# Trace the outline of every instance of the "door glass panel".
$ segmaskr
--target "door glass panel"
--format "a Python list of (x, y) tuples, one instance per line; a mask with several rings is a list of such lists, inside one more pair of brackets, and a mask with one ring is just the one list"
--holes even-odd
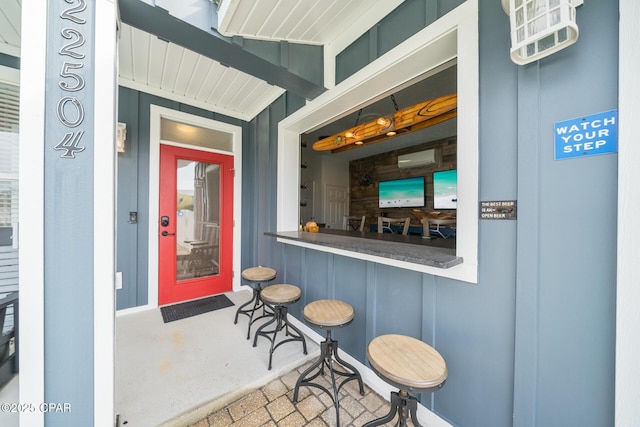
[(176, 281), (216, 275), (219, 274), (220, 176), (220, 165), (181, 159), (177, 161), (177, 222)]

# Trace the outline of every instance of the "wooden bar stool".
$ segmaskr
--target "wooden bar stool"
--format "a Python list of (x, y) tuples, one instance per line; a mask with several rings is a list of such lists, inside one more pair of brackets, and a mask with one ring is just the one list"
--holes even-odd
[[(234, 324), (237, 324), (239, 315), (242, 314), (249, 317), (247, 332), (247, 339), (250, 339), (250, 335), (251, 325), (259, 319), (273, 315), (273, 313), (269, 313), (264, 310), (264, 305), (261, 299), (262, 284), (273, 280), (276, 276), (276, 272), (273, 268), (259, 266), (257, 267), (253, 267), (243, 270), (241, 276), (253, 288), (253, 294), (251, 299), (247, 302), (240, 306), (236, 312)], [(254, 319), (255, 312), (262, 307), (264, 314)]]
[[(303, 353), (307, 355), (306, 341), (301, 331), (289, 322), (287, 315), (288, 313), (288, 305), (295, 303), (301, 298), (301, 290), (297, 286), (286, 284), (276, 284), (263, 289), (261, 293), (261, 298), (264, 304), (271, 306), (274, 314), (272, 319), (259, 327), (254, 338), (253, 347), (256, 347), (258, 337), (263, 336), (271, 341), (268, 369), (271, 370), (273, 353), (276, 348), (285, 343), (295, 341), (301, 341), (303, 346)], [(285, 335), (291, 337), (281, 341), (276, 344), (276, 336), (281, 329), (285, 329)], [(270, 325), (275, 322), (274, 328), (270, 330), (264, 330)]]
[[(326, 339), (320, 343), (320, 356), (311, 366), (302, 373), (296, 383), (292, 402), (297, 403), (299, 387), (304, 386), (315, 387), (327, 393), (332, 397), (336, 410), (336, 423), (339, 427), (339, 403), (338, 394), (343, 385), (352, 380), (358, 380), (360, 394), (365, 395), (361, 376), (357, 369), (338, 356), (338, 341), (331, 338), (331, 328), (343, 327), (352, 322), (355, 314), (353, 307), (348, 303), (337, 300), (319, 300), (307, 304), (303, 310), (304, 319), (309, 323), (326, 330)], [(312, 381), (324, 373), (325, 365), (331, 376), (332, 391), (317, 383)], [(334, 366), (333, 359), (341, 365), (337, 370)], [(345, 378), (337, 385), (336, 376)]]
[(367, 356), (371, 367), (377, 375), (390, 384), (399, 388), (399, 392), (391, 392), (391, 408), (388, 414), (380, 418), (366, 423), (362, 427), (372, 427), (382, 425), (393, 420), (397, 412), (399, 417), (397, 426), (406, 427), (409, 415), (415, 427), (420, 427), (417, 418), (417, 399), (409, 395), (410, 391), (419, 393), (438, 390), (443, 386), (448, 374), (446, 363), (440, 354), (429, 345), (417, 339), (408, 336), (391, 334), (379, 336), (371, 341), (367, 349)]

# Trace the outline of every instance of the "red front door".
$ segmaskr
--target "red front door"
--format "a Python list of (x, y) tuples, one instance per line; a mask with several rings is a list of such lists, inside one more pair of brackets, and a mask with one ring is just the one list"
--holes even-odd
[(160, 144), (160, 191), (158, 227), (159, 253), (159, 305), (199, 298), (231, 290), (232, 286), (233, 222), (233, 156), (195, 150)]

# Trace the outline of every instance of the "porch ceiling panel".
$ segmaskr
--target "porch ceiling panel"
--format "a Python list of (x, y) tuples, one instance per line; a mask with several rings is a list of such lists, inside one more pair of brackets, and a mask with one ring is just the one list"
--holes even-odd
[[(287, 90), (311, 100), (326, 89), (278, 65), (245, 51), (239, 46), (218, 35), (203, 31), (169, 15), (166, 10), (149, 5), (145, 0), (118, 0), (122, 20), (119, 45), (119, 81), (120, 85), (244, 120), (251, 120)], [(402, 0), (279, 0), (222, 0), (220, 9), (228, 8), (228, 17), (222, 20), (223, 25), (247, 37), (326, 45), (341, 39), (339, 45), (356, 38), (364, 31), (399, 5)], [(0, 52), (20, 58), (21, 16), (21, 0), (0, 0)]]
[(291, 42), (322, 45), (329, 43), (346, 31), (364, 15), (369, 15), (371, 11), (380, 10), (380, 19), (396, 6), (387, 0), (274, 0), (222, 0), (218, 9), (218, 31), (227, 36), (239, 35), (248, 38), (267, 40), (286, 40)]
[[(123, 23), (149, 34), (153, 34), (162, 40), (183, 47), (241, 72), (308, 99), (312, 99), (324, 92), (325, 88), (277, 64), (262, 58), (246, 50), (229, 38), (221, 36), (218, 31), (204, 30), (188, 23), (172, 15), (166, 10), (160, 7), (150, 5), (141, 0), (119, 0), (120, 14)], [(260, 105), (260, 99), (256, 103)]]
[(123, 23), (121, 27), (119, 46), (119, 78), (121, 85), (216, 112), (245, 120), (251, 119), (284, 93), (284, 89), (267, 83), (260, 79), (222, 64), (207, 57), (172, 43), (163, 40), (146, 32)]

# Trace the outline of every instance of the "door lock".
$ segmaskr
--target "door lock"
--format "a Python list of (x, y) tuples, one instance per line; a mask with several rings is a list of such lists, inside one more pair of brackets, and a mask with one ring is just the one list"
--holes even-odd
[(166, 231), (162, 231), (161, 235), (164, 236), (175, 235), (175, 233), (169, 233), (165, 230)]

